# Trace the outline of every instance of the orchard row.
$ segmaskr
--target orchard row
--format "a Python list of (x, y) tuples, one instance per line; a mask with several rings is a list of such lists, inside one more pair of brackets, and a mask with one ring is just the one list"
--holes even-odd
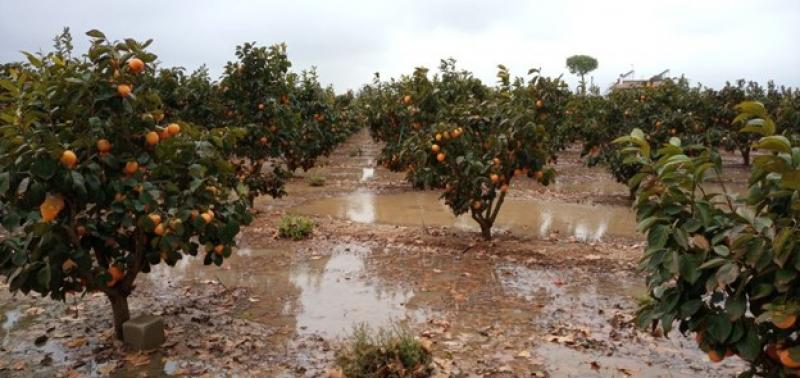
[(309, 168), (357, 129), (350, 95), (336, 96), (331, 88), (322, 88), (314, 71), (291, 72), (285, 46), (259, 47), (249, 43), (238, 47), (219, 82), (212, 82), (205, 68), (188, 75), (180, 68), (158, 68), (155, 55), (146, 50), (151, 41), (111, 41), (98, 30), (88, 32), (92, 44), (84, 55), (73, 55), (72, 40), (68, 32), (56, 37), (55, 50), (46, 54), (26, 54), (28, 62), (3, 65), (0, 77), (0, 213), (6, 234), (0, 244), (0, 275), (7, 277), (12, 291), (35, 292), (62, 300), (68, 293), (105, 292), (113, 304), (117, 334), (128, 315), (127, 298), (133, 289), (136, 276), (159, 263), (173, 265), (185, 255), (201, 255), (206, 264), (221, 264), (232, 252), (241, 227), (251, 222), (253, 198), (260, 195), (282, 196), (284, 183), (296, 168)]
[[(506, 68), (501, 65), (496, 86), (486, 86), (466, 71), (458, 71), (450, 59), (441, 63), (440, 72), (430, 77), (424, 68), (390, 82), (376, 80), (359, 94), (369, 128), (376, 139), (387, 142), (380, 158), (389, 169), (407, 172), (407, 178), (415, 187), (443, 189), (442, 197), (456, 215), (470, 212), (487, 240), (513, 179), (528, 177), (547, 185), (556, 174), (549, 166), (565, 148), (579, 142), (588, 165), (605, 164), (619, 181), (629, 184), (635, 200), (640, 231), (646, 234), (648, 243), (640, 266), (647, 280), (649, 299), (642, 304), (638, 318), (642, 327), (661, 327), (666, 335), (675, 326), (684, 334), (695, 333), (698, 344), (715, 363), (735, 354), (751, 364), (744, 376), (756, 374), (779, 377), (796, 375), (800, 366), (800, 229), (800, 91), (740, 81), (719, 90), (689, 86), (685, 79), (660, 81), (638, 88), (613, 90), (607, 95), (572, 95), (563, 80), (544, 77), (535, 69), (525, 78), (511, 78)], [(747, 194), (704, 192), (703, 182), (723, 178), (720, 149), (740, 151), (745, 164), (750, 164), (750, 150), (757, 149)]]

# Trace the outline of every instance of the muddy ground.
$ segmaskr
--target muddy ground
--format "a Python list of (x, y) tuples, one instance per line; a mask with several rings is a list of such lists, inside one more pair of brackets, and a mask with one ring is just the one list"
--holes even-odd
[[(327, 376), (339, 341), (359, 322), (375, 327), (405, 324), (419, 337), (431, 339), (437, 376), (669, 377), (732, 376), (744, 365), (733, 358), (713, 366), (690, 338), (674, 333), (666, 337), (637, 329), (633, 323), (637, 300), (644, 292), (644, 281), (635, 270), (643, 249), (643, 238), (637, 234), (626, 187), (615, 182), (602, 168), (585, 168), (575, 147), (560, 155), (558, 184), (546, 188), (526, 179), (514, 183), (497, 225), (494, 242), (481, 241), (472, 220), (453, 217), (433, 192), (414, 192), (399, 174), (374, 166), (378, 149), (365, 132), (354, 136), (312, 171), (298, 174), (287, 187), (289, 195), (281, 199), (264, 198), (257, 201), (258, 218), (242, 235), (240, 250), (219, 269), (187, 257), (172, 269), (164, 266), (138, 279), (139, 286), (130, 300), (133, 314), (149, 312), (164, 317), (168, 341), (159, 351), (131, 352), (112, 337), (110, 311), (106, 299), (98, 295), (70, 298), (64, 303), (22, 296), (12, 297), (0, 283), (0, 376), (277, 376)], [(309, 215), (318, 223), (311, 239), (295, 242), (277, 239), (276, 222), (286, 213)], [(726, 183), (735, 190), (743, 187), (747, 173), (734, 155), (726, 155)], [(311, 187), (304, 176), (324, 176), (325, 186)]]

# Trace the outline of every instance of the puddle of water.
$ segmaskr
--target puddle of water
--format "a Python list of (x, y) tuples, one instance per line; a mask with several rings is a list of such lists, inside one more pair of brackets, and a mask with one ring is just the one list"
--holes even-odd
[(254, 304), (240, 316), (283, 329), (290, 333), (305, 335), (316, 334), (328, 337), (339, 337), (351, 333), (354, 326), (363, 322), (373, 328), (390, 326), (393, 322), (415, 321), (423, 320), (424, 311), (418, 310), (409, 311), (405, 305), (415, 292), (366, 276), (366, 269), (370, 248), (354, 244), (341, 244), (330, 247), (331, 254), (326, 256), (315, 256), (308, 260), (298, 263), (293, 262), (287, 251), (243, 248), (224, 263), (223, 268), (202, 266), (202, 260), (187, 256), (172, 268), (159, 266), (146, 276), (150, 282), (158, 287), (187, 280), (217, 280), (228, 287), (246, 287), (252, 290)]
[(375, 169), (373, 168), (363, 168), (362, 171), (361, 181), (367, 181), (373, 178), (374, 178), (375, 173)]
[[(495, 226), (497, 230), (507, 230), (544, 236), (552, 232), (556, 232), (572, 236), (580, 240), (591, 241), (600, 240), (604, 235), (631, 236), (635, 235), (635, 217), (630, 209), (612, 206), (598, 206), (545, 201), (517, 200), (507, 200), (501, 210)], [(376, 194), (368, 191), (358, 190), (347, 196), (315, 200), (296, 207), (291, 211), (301, 214), (322, 216), (329, 215), (361, 223), (378, 223), (414, 226), (430, 225), (455, 227), (476, 231), (478, 227), (467, 214), (455, 218), (450, 210), (439, 198), (439, 192), (411, 192), (396, 194)]]
[[(544, 303), (541, 312), (561, 319), (548, 324), (550, 319), (544, 319), (545, 330), (559, 330), (563, 327), (579, 330), (592, 338), (611, 347), (610, 352), (591, 348), (572, 348), (546, 339), (535, 346), (536, 355), (541, 356), (547, 371), (554, 376), (573, 377), (598, 377), (621, 376), (650, 377), (693, 377), (702, 375), (711, 365), (690, 337), (685, 337), (676, 332), (671, 333), (669, 338), (654, 339), (646, 346), (617, 341), (613, 335), (628, 333), (626, 326), (615, 326), (608, 320), (612, 312), (619, 311), (629, 314), (634, 314), (636, 297), (645, 293), (645, 288), (641, 283), (631, 282), (629, 278), (615, 274), (595, 273), (588, 274), (584, 271), (533, 269), (513, 264), (502, 264), (495, 268), (501, 284), (508, 293), (523, 298), (530, 303)], [(744, 369), (740, 361), (729, 359), (720, 365), (715, 365), (712, 369), (723, 376)]]
[(372, 327), (388, 326), (393, 321), (407, 320), (408, 314), (404, 304), (415, 294), (409, 290), (372, 285), (364, 281), (365, 269), (364, 255), (370, 252), (365, 248), (352, 246), (348, 248), (337, 247), (330, 259), (325, 262), (320, 274), (319, 269), (310, 265), (300, 266), (290, 274), (291, 282), (301, 289), (299, 301), (301, 307), (297, 317), (298, 333), (314, 333), (329, 336), (341, 336), (351, 332), (355, 324), (364, 323)]
[(17, 324), (20, 319), (22, 315), (21, 311), (17, 309), (12, 309), (4, 313), (4, 317), (5, 319), (0, 327), (6, 334)]

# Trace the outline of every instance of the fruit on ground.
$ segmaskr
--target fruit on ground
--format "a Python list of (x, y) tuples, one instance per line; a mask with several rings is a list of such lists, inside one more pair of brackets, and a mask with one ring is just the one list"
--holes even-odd
[(153, 131), (147, 133), (145, 138), (148, 145), (155, 145), (159, 142), (160, 138), (157, 132)]
[(128, 67), (131, 73), (138, 74), (142, 72), (144, 72), (143, 71), (145, 67), (144, 63), (141, 59), (135, 58), (133, 58), (128, 61)]
[(40, 206), (40, 211), (42, 218), (44, 222), (50, 222), (56, 218), (63, 209), (65, 205), (63, 197), (60, 195), (52, 195), (48, 194), (43, 202)]
[(132, 89), (130, 85), (126, 84), (121, 84), (117, 86), (117, 91), (118, 95), (124, 98), (129, 96), (131, 93)]
[(65, 150), (62, 154), (60, 160), (61, 164), (68, 168), (74, 168), (77, 162), (77, 157), (75, 153), (73, 151), (69, 150)]

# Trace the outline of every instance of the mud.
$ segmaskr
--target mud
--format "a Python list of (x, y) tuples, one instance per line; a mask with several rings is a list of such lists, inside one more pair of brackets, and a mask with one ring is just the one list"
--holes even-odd
[[(355, 136), (310, 172), (298, 172), (287, 188), (289, 195), (281, 199), (259, 198), (257, 220), (242, 234), (240, 247), (222, 267), (203, 266), (201, 259), (185, 258), (174, 267), (161, 266), (138, 279), (139, 286), (131, 299), (132, 313), (149, 312), (166, 318), (168, 343), (156, 351), (136, 355), (111, 337), (109, 307), (103, 296), (91, 295), (61, 303), (29, 297), (10, 297), (5, 286), (0, 287), (0, 376), (239, 376), (325, 376), (326, 369), (333, 366), (335, 350), (356, 324), (384, 327), (400, 323), (432, 342), (437, 376), (678, 377), (735, 375), (744, 365), (734, 358), (712, 365), (690, 337), (673, 332), (668, 338), (643, 331), (634, 325), (636, 298), (646, 291), (635, 268), (643, 250), (643, 238), (636, 234), (626, 186), (615, 183), (601, 168), (584, 168), (574, 147), (559, 158), (560, 183), (547, 188), (525, 179), (513, 184), (491, 242), (482, 242), (471, 220), (454, 217), (433, 192), (413, 192), (401, 175), (374, 165), (378, 149), (363, 132)], [(277, 239), (276, 222), (287, 212), (311, 216), (317, 224), (311, 239), (295, 242)], [(325, 176), (325, 185), (313, 188), (305, 179), (312, 176)]]

